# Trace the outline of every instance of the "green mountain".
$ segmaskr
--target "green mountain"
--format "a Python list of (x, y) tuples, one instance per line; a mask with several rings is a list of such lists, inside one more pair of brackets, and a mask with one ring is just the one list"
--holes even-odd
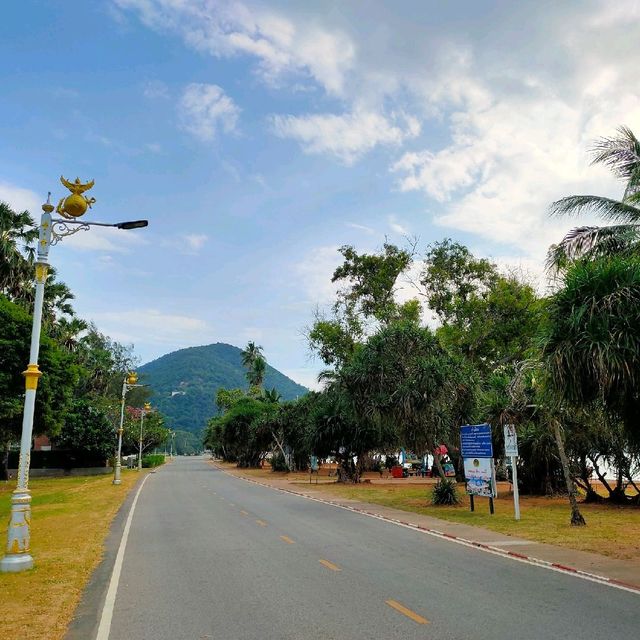
[[(167, 417), (167, 424), (170, 428), (198, 432), (204, 428), (209, 418), (216, 414), (215, 398), (218, 388), (248, 388), (245, 371), (241, 363), (241, 349), (228, 344), (218, 343), (209, 345), (182, 349), (165, 355), (140, 367), (138, 371), (142, 383), (150, 385), (153, 391), (151, 403)], [(270, 389), (275, 387), (285, 401), (308, 393), (308, 389), (296, 383), (272, 367), (268, 365), (265, 377), (265, 388)]]

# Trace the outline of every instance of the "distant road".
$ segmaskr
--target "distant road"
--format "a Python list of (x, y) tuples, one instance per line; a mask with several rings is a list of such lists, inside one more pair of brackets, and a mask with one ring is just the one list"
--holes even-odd
[(180, 458), (148, 478), (140, 494), (131, 523), (110, 629), (109, 640), (188, 640), (399, 639), (470, 640), (615, 639), (640, 637), (640, 596), (474, 550), (385, 522), (243, 481), (215, 469), (201, 458)]

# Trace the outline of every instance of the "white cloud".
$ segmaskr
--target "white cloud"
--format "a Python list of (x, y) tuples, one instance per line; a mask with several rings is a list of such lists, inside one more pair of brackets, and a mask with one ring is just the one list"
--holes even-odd
[(183, 237), (186, 242), (187, 246), (192, 252), (196, 253), (200, 251), (205, 244), (208, 239), (208, 236), (204, 234), (185, 234)]
[(328, 93), (340, 94), (344, 88), (345, 78), (354, 58), (354, 46), (348, 37), (338, 30), (323, 29), (311, 20), (293, 20), (280, 13), (262, 6), (248, 6), (236, 1), (182, 0), (114, 0), (118, 8), (136, 11), (142, 22), (154, 30), (178, 33), (189, 46), (217, 57), (224, 57), (244, 54), (258, 59), (257, 73), (266, 81), (273, 83), (289, 75), (307, 75), (323, 86)]
[[(258, 60), (257, 74), (275, 87), (310, 85), (341, 101), (340, 113), (314, 113), (273, 116), (271, 126), (277, 135), (298, 141), (307, 153), (330, 154), (349, 165), (380, 145), (400, 152), (391, 166), (401, 192), (422, 192), (430, 219), (443, 227), (479, 237), (487, 246), (504, 245), (504, 252), (542, 262), (549, 243), (557, 241), (572, 224), (570, 220), (550, 220), (546, 214), (551, 201), (574, 192), (620, 195), (620, 188), (602, 168), (589, 168), (586, 151), (594, 137), (611, 134), (618, 124), (640, 129), (640, 72), (636, 52), (640, 31), (640, 6), (636, 0), (567, 2), (540, 11), (536, 3), (498, 3), (490, 13), (475, 13), (462, 30), (445, 9), (426, 20), (426, 10), (411, 16), (400, 6), (392, 12), (382, 3), (343, 3), (339, 12), (284, 2), (262, 5), (252, 2), (193, 0), (115, 0), (119, 7), (135, 11), (143, 22), (154, 29), (178, 33), (188, 45), (216, 56), (246, 55)], [(419, 148), (404, 147), (422, 132)], [(323, 104), (321, 95), (314, 95), (314, 104)]]
[(124, 309), (116, 311), (102, 312), (90, 312), (86, 315), (96, 322), (105, 333), (120, 342), (152, 344), (178, 348), (206, 344), (212, 340), (213, 332), (206, 322), (199, 318), (182, 315), (166, 313), (158, 309), (150, 308), (141, 309)]
[(388, 218), (388, 222), (390, 227), (394, 233), (401, 235), (406, 236), (410, 234), (410, 230), (404, 224), (399, 221), (395, 215), (390, 215)]
[(307, 252), (306, 258), (295, 266), (295, 270), (307, 295), (310, 303), (324, 305), (334, 301), (339, 287), (331, 281), (335, 269), (343, 262), (343, 258), (339, 252), (339, 246), (321, 246)]
[(114, 252), (123, 254), (132, 252), (137, 247), (148, 244), (148, 240), (144, 237), (144, 230), (123, 230), (106, 227), (96, 227), (92, 226), (88, 231), (81, 230), (74, 234), (63, 238), (62, 241), (65, 247), (82, 251), (99, 251)]
[(143, 95), (150, 99), (166, 99), (170, 97), (169, 89), (168, 85), (164, 82), (156, 80), (146, 82), (143, 88)]
[(5, 182), (0, 181), (0, 201), (3, 201), (10, 205), (14, 210), (21, 212), (27, 210), (35, 219), (39, 219), (39, 212), (41, 212), (41, 207), (42, 203), (46, 202), (46, 197), (44, 198), (33, 191)]
[(179, 113), (182, 128), (198, 139), (208, 141), (213, 140), (221, 127), (226, 132), (231, 132), (235, 130), (240, 111), (232, 99), (226, 95), (222, 88), (213, 84), (192, 83), (186, 87), (179, 105)]
[(420, 124), (415, 118), (402, 114), (393, 115), (388, 118), (376, 112), (357, 110), (343, 115), (323, 114), (296, 116), (273, 115), (272, 122), (273, 130), (278, 136), (296, 139), (302, 144), (304, 150), (309, 153), (328, 153), (336, 156), (346, 164), (352, 164), (364, 154), (378, 145), (398, 145), (408, 138), (416, 137), (420, 131)]
[(370, 235), (372, 235), (376, 233), (376, 231), (372, 228), (368, 226), (355, 223), (347, 222), (344, 224), (348, 227), (362, 231)]

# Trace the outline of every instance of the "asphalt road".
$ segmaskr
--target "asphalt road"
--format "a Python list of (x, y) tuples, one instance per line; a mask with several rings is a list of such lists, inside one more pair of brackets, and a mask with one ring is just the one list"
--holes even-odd
[(109, 640), (178, 640), (401, 639), (473, 640), (618, 639), (640, 637), (640, 596), (478, 551), (341, 509), (263, 487), (227, 475), (198, 458), (180, 458), (150, 477), (144, 486), (133, 517), (113, 613)]

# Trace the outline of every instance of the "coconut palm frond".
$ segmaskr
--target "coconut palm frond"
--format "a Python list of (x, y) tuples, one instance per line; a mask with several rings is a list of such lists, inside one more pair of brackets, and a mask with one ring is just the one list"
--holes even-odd
[(593, 156), (592, 164), (600, 163), (605, 165), (618, 177), (627, 180), (631, 179), (638, 171), (640, 164), (640, 143), (629, 127), (622, 126), (618, 128), (618, 135), (613, 137), (603, 137), (596, 142), (592, 149)]
[(564, 268), (569, 263), (579, 258), (594, 259), (598, 257), (636, 253), (640, 252), (640, 225), (628, 224), (605, 227), (585, 226), (575, 228), (568, 232), (560, 243), (550, 247), (547, 257), (547, 268), (551, 270), (558, 270)]
[(581, 196), (569, 196), (561, 199), (553, 203), (550, 208), (551, 215), (559, 216), (566, 215), (573, 215), (577, 216), (589, 211), (597, 213), (605, 219), (615, 222), (626, 223), (640, 223), (640, 208), (624, 202), (613, 199), (592, 195), (585, 195)]

